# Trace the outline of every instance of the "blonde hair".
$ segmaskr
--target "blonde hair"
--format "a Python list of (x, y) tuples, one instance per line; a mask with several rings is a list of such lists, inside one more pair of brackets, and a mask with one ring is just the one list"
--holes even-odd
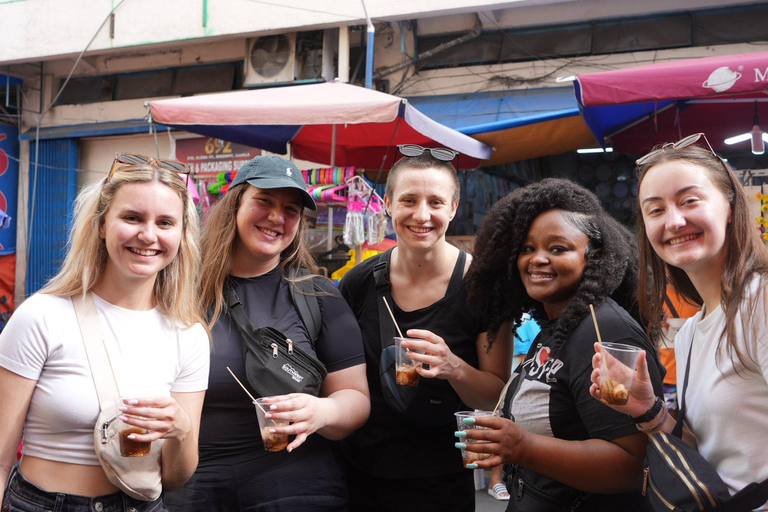
[(113, 201), (118, 190), (126, 183), (147, 183), (156, 182), (167, 186), (178, 194), (183, 204), (182, 233), (179, 250), (173, 261), (159, 272), (155, 280), (153, 292), (159, 308), (174, 321), (188, 327), (197, 322), (203, 323), (203, 316), (197, 299), (196, 284), (200, 266), (199, 220), (194, 204), (184, 181), (174, 172), (151, 165), (125, 165), (118, 168), (112, 177), (87, 186), (79, 193), (75, 202), (73, 223), (69, 236), (67, 253), (60, 271), (46, 285), (40, 292), (62, 296), (71, 296), (88, 293), (96, 285), (104, 271), (109, 257), (104, 241), (99, 235), (105, 215)]
[[(223, 295), (224, 283), (232, 265), (238, 237), (237, 226), (237, 214), (242, 197), (249, 184), (244, 183), (228, 190), (225, 196), (210, 210), (203, 232), (201, 241), (202, 255), (202, 265), (200, 281), (200, 302), (204, 310), (208, 312), (208, 326), (212, 327), (220, 315), (224, 306)], [(305, 219), (302, 215), (294, 238), (291, 243), (280, 255), (280, 269), (284, 276), (287, 270), (305, 268), (313, 274), (318, 274), (318, 268), (308, 248), (308, 231)]]

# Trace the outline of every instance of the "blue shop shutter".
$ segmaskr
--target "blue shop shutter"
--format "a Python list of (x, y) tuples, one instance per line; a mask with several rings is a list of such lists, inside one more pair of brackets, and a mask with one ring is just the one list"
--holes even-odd
[(29, 182), (29, 236), (26, 292), (28, 296), (39, 290), (59, 269), (65, 254), (74, 201), (77, 191), (78, 139), (54, 139), (39, 141), (37, 177), (35, 181), (35, 142), (31, 140), (30, 149)]

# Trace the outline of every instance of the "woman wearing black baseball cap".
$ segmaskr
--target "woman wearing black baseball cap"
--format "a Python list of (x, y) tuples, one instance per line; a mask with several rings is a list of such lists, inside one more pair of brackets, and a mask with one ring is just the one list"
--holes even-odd
[[(230, 510), (330, 511), (347, 509), (347, 488), (331, 441), (342, 439), (366, 422), (370, 405), (361, 337), (356, 319), (331, 282), (316, 275), (318, 270), (307, 246), (303, 209), (316, 210), (316, 204), (308, 193), (300, 171), (292, 162), (276, 156), (259, 156), (242, 166), (224, 198), (210, 212), (202, 239), (203, 265), (200, 281), (201, 302), (208, 310), (213, 339), (209, 388), (203, 408), (200, 438), (200, 463), (194, 476), (184, 488), (166, 497), (170, 510), (212, 512)], [(269, 326), (278, 329), (296, 345), (315, 355), (328, 369), (319, 397), (297, 393), (273, 404), (269, 412), (274, 418), (292, 422), (278, 431), (295, 437), (283, 452), (265, 452), (254, 406), (226, 370), (229, 366), (241, 382), (247, 382), (240, 330), (229, 314), (223, 293), (225, 281), (231, 282), (249, 318), (256, 328)], [(323, 322), (314, 341), (292, 298), (292, 288), (300, 279), (311, 279)], [(298, 277), (308, 273), (311, 278)]]

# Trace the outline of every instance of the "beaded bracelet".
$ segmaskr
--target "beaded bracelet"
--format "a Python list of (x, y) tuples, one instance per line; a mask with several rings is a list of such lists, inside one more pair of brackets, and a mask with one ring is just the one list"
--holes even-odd
[(636, 424), (638, 430), (647, 434), (652, 434), (660, 431), (663, 425), (666, 420), (668, 413), (668, 408), (665, 402), (662, 407), (662, 411), (659, 420), (655, 422), (652, 426), (648, 427), (642, 427), (640, 423)]

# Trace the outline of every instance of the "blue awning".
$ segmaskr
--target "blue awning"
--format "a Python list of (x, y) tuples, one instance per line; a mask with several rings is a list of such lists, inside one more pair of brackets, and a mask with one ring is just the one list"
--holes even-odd
[(0, 86), (19, 85), (23, 84), (23, 80), (17, 78), (12, 76), (0, 73)]
[(512, 91), (499, 91), (432, 96), (412, 97), (407, 98), (418, 110), (435, 120), (496, 148), (494, 155), (486, 164), (495, 164), (557, 154), (597, 144), (583, 119), (571, 85), (565, 87), (532, 89)]

